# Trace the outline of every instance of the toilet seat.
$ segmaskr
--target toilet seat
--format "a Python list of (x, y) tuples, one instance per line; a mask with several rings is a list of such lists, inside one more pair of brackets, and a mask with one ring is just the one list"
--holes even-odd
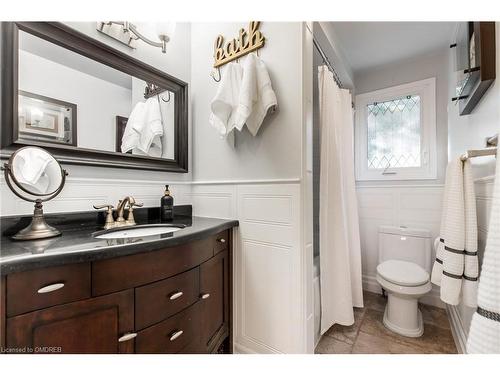
[(418, 265), (414, 263), (400, 260), (389, 260), (377, 265), (377, 271), (378, 275), (389, 283), (405, 287), (416, 287), (427, 284), (429, 281), (429, 276), (428, 272)]

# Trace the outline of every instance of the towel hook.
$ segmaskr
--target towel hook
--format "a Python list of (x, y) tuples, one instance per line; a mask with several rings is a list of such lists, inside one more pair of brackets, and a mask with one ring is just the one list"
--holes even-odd
[(162, 101), (166, 103), (170, 102), (171, 98), (171, 94), (170, 91), (167, 90), (168, 95), (168, 99), (166, 101), (162, 95), (161, 97), (158, 93), (158, 97), (161, 98)]
[[(216, 82), (220, 82), (221, 78), (220, 68), (218, 67), (213, 71), (212, 71), (210, 75), (211, 75), (211, 76), (214, 80)], [(215, 72), (219, 73), (218, 74), (218, 78), (215, 77)]]

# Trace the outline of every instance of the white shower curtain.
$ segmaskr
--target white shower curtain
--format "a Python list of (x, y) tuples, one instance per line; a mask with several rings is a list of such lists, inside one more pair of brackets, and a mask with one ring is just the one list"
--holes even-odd
[(332, 74), (326, 66), (319, 66), (320, 126), (321, 152), (320, 187), (320, 269), (321, 303), (321, 334), (325, 333), (333, 324), (350, 325), (354, 323), (353, 307), (363, 307), (361, 257), (357, 201), (355, 189), (353, 139), (353, 116), (351, 104), (351, 96), (348, 90), (339, 88), (335, 82)]

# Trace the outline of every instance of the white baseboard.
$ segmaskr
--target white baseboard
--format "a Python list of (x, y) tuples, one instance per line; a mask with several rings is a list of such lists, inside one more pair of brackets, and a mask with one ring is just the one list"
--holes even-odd
[(459, 353), (464, 354), (466, 353), (466, 348), (467, 334), (464, 327), (462, 320), (458, 311), (457, 306), (447, 305), (446, 304), (446, 308), (448, 315), (451, 327), (452, 334), (458, 351)]
[(363, 290), (374, 293), (379, 294), (383, 293), (382, 292), (380, 284), (377, 281), (375, 276), (369, 275), (365, 275), (365, 273), (362, 277)]
[(258, 354), (258, 353), (240, 344), (236, 343), (234, 343), (233, 353), (236, 354)]

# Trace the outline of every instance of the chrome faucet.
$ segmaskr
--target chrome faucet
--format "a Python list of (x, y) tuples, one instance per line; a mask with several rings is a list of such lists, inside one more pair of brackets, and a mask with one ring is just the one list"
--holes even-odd
[[(134, 207), (141, 207), (144, 205), (141, 203), (137, 203), (132, 196), (128, 196), (123, 199), (119, 201), (116, 209), (117, 211), (117, 218), (115, 222), (113, 215), (113, 206), (108, 204), (100, 205), (96, 205), (92, 206), (96, 209), (106, 208), (107, 212), (104, 229), (109, 229), (117, 227), (127, 226), (131, 226), (136, 225), (135, 219), (133, 213)], [(128, 204), (128, 215), (126, 220), (124, 217), (124, 211), (127, 204)]]

